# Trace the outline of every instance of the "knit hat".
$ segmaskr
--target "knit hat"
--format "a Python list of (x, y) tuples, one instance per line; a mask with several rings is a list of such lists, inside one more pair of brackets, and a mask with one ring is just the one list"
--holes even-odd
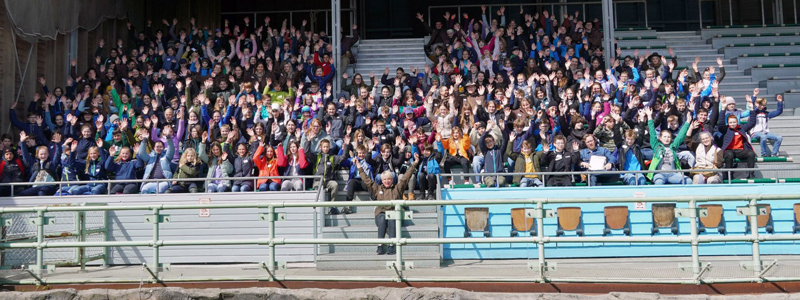
[(727, 96), (725, 97), (724, 106), (727, 106), (731, 104), (735, 104), (735, 102), (734, 98), (730, 96)]
[(271, 107), (273, 111), (274, 110), (278, 110), (280, 109), (280, 105), (277, 103), (272, 103)]
[(303, 106), (301, 111), (302, 113), (309, 112), (310, 112), (310, 107), (308, 106)]
[(115, 114), (109, 117), (109, 121), (110, 123), (114, 123), (114, 122), (119, 120), (119, 116)]
[(403, 113), (406, 114), (413, 114), (414, 112), (412, 107), (410, 106), (405, 106), (403, 109)]

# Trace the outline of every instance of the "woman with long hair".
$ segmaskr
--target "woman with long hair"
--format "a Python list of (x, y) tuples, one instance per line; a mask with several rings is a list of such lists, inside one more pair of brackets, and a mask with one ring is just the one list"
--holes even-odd
[[(219, 142), (212, 142), (211, 144), (209, 154), (206, 153), (206, 147), (205, 143), (200, 144), (199, 158), (208, 165), (207, 179), (214, 179), (216, 180), (206, 181), (206, 192), (225, 192), (230, 187), (229, 174), (233, 172), (233, 167), (228, 160), (228, 152), (224, 151)], [(208, 135), (204, 132), (204, 138)]]
[[(279, 167), (284, 168), (283, 176), (300, 176), (304, 175), (303, 170), (308, 167), (308, 162), (305, 156), (304, 150), (300, 148), (297, 141), (291, 141), (288, 150), (285, 154), (283, 150), (279, 145), (277, 156), (278, 162), (277, 161)], [(286, 179), (281, 182), (281, 191), (303, 191), (303, 179), (297, 178), (293, 179)]]
[[(202, 165), (198, 157), (197, 152), (192, 148), (188, 148), (181, 156), (178, 163), (178, 168), (173, 178), (178, 179), (197, 178)], [(172, 187), (164, 191), (167, 193), (196, 193), (198, 190), (197, 182), (187, 181), (172, 181)]]
[[(278, 169), (278, 163), (275, 149), (265, 144), (263, 140), (257, 143), (258, 147), (253, 156), (253, 161), (258, 170), (258, 176), (261, 177), (280, 176)], [(259, 191), (276, 191), (279, 189), (281, 182), (281, 178), (263, 178), (256, 181), (256, 186)], [(279, 153), (283, 151), (282, 144), (278, 148)]]

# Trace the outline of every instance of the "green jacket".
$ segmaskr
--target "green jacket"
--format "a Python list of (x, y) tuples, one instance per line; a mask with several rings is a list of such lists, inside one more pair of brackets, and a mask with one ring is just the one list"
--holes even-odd
[[(656, 170), (660, 164), (666, 147), (657, 139), (660, 134), (655, 134), (654, 120), (648, 120), (648, 126), (650, 134), (650, 143), (653, 148), (654, 153), (648, 170)], [(669, 147), (673, 153), (673, 165), (676, 170), (680, 170), (681, 169), (679, 161), (677, 158), (678, 148), (683, 142), (686, 137), (686, 134), (692, 122), (685, 122), (678, 133), (675, 138), (669, 146)], [(654, 173), (648, 173), (646, 178), (652, 180)]]

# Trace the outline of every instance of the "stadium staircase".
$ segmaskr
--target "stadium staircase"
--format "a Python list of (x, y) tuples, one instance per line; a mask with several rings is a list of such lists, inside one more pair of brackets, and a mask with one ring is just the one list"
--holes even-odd
[(359, 41), (357, 48), (357, 62), (353, 67), (346, 70), (349, 76), (355, 73), (360, 73), (366, 82), (370, 82), (369, 73), (374, 72), (379, 88), (383, 86), (379, 83), (381, 77), (384, 73), (385, 68), (389, 67), (390, 71), (389, 76), (391, 78), (395, 76), (395, 70), (399, 67), (403, 67), (406, 73), (411, 73), (410, 68), (415, 67), (422, 71), (427, 61), (424, 51), (424, 40), (421, 38), (414, 38), (410, 39), (397, 39), (363, 40)]
[[(720, 94), (736, 98), (738, 108), (745, 105), (745, 95), (750, 94), (756, 87), (760, 88), (760, 96), (768, 99), (768, 109), (776, 110), (775, 94), (784, 94), (784, 111), (782, 115), (770, 121), (770, 131), (784, 137), (779, 158), (759, 158), (756, 164), (756, 168), (773, 169), (777, 170), (755, 172), (763, 182), (780, 180), (793, 181), (800, 177), (800, 171), (780, 171), (799, 167), (796, 162), (800, 155), (800, 118), (794, 115), (800, 115), (800, 66), (800, 36), (796, 33), (800, 27), (796, 26), (775, 27), (771, 26), (747, 27), (742, 26), (726, 27), (711, 27), (700, 31), (668, 32), (659, 32), (645, 28), (622, 30), (618, 29), (615, 34), (624, 55), (632, 55), (635, 50), (639, 50), (639, 55), (656, 52), (669, 58), (668, 49), (672, 49), (678, 62), (676, 69), (689, 68), (697, 56), (701, 59), (697, 66), (700, 71), (709, 66), (717, 67), (716, 59), (721, 58), (727, 74), (720, 84)], [(753, 142), (756, 152), (760, 154), (759, 142)]]
[[(324, 270), (352, 269), (369, 270), (386, 269), (386, 263), (395, 260), (395, 255), (376, 255), (376, 245), (320, 245), (316, 264), (317, 269)], [(323, 238), (377, 238), (377, 229), (374, 219), (374, 206), (369, 206), (353, 207), (354, 214), (325, 215), (325, 226), (322, 230)], [(422, 207), (412, 207), (413, 213), (413, 220), (406, 220), (402, 232), (403, 237), (410, 238), (435, 238), (440, 236), (440, 212), (438, 206), (426, 206)], [(439, 245), (411, 245), (403, 247), (403, 257), (413, 262), (415, 268), (436, 268), (440, 266), (441, 253)], [(348, 176), (347, 171), (341, 169), (336, 176), (341, 190), (336, 194), (337, 200), (345, 204), (346, 194), (344, 190)], [(370, 192), (356, 192), (354, 201), (370, 201)]]
[[(354, 52), (357, 56), (357, 63), (345, 70), (352, 80), (352, 74), (360, 73), (366, 82), (371, 84), (369, 74), (373, 72), (379, 88), (383, 86), (379, 81), (386, 67), (390, 68), (389, 77), (394, 77), (396, 68), (401, 67), (409, 74), (412, 66), (422, 71), (427, 59), (423, 50), (424, 42), (422, 38), (398, 39), (362, 40), (354, 47)], [(354, 269), (386, 269), (386, 262), (394, 261), (395, 255), (376, 255), (376, 245), (320, 245), (316, 267), (321, 270)], [(374, 207), (362, 207), (353, 207), (353, 214), (326, 215), (322, 233), (324, 238), (377, 238), (377, 230), (374, 218)], [(434, 206), (414, 207), (413, 220), (407, 220), (402, 230), (403, 237), (424, 238), (432, 238), (439, 237), (439, 208)], [(439, 268), (441, 253), (439, 245), (414, 245), (403, 247), (403, 256), (413, 261), (415, 268)], [(348, 176), (347, 170), (340, 170), (337, 175), (340, 191), (335, 196), (338, 202), (347, 200), (345, 188)], [(355, 192), (355, 201), (371, 201), (369, 192)]]

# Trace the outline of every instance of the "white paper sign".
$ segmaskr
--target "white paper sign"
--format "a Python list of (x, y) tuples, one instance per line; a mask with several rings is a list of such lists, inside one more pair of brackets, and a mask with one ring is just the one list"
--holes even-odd
[(594, 171), (600, 171), (605, 170), (606, 158), (607, 157), (595, 155), (591, 156), (589, 164), (590, 164), (589, 170)]
[(643, 202), (635, 202), (634, 209), (635, 210), (639, 211), (644, 210), (646, 210), (646, 204)]
[[(200, 209), (199, 213), (199, 217), (210, 217), (210, 209), (206, 208), (202, 208), (204, 209)], [(210, 204), (211, 200), (210, 198), (201, 198), (200, 201), (201, 204)]]

